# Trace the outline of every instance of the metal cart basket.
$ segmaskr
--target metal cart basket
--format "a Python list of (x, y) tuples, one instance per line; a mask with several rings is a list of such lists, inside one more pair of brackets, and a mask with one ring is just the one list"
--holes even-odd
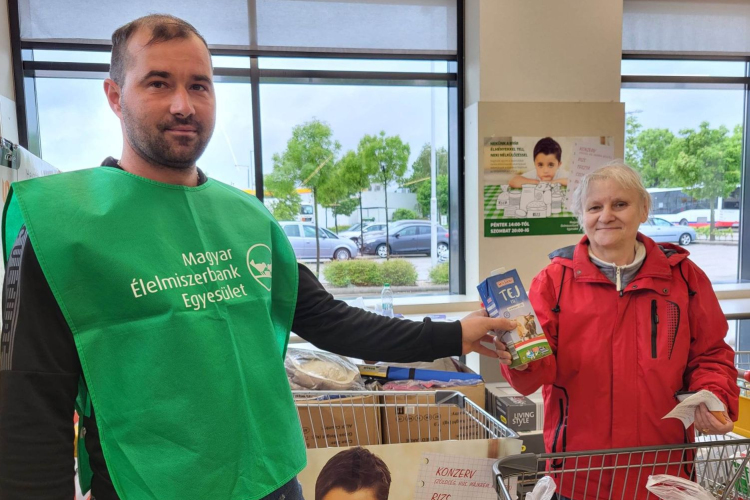
[(696, 436), (696, 443), (690, 444), (548, 454), (523, 454), (504, 458), (495, 463), (496, 487), (499, 500), (523, 500), (539, 479), (548, 475), (554, 477), (558, 492), (571, 494), (574, 500), (603, 499), (634, 500), (658, 498), (644, 488), (649, 475), (667, 474), (695, 481), (717, 499), (750, 499), (750, 439), (744, 439), (746, 426), (741, 423), (750, 416), (750, 385), (744, 379), (745, 370), (750, 370), (750, 351), (736, 352), (735, 362), (740, 376), (738, 382), (740, 389), (740, 419), (734, 429), (743, 435), (733, 434), (722, 436)]
[[(548, 454), (528, 454), (512, 456), (501, 459), (494, 466), (498, 496), (499, 500), (523, 500), (539, 479), (547, 475), (552, 476), (557, 484), (557, 491), (569, 492), (575, 500), (603, 499), (634, 500), (659, 498), (644, 489), (649, 475), (664, 474), (678, 476), (695, 481), (718, 499), (750, 499), (750, 490), (748, 464), (750, 440), (746, 439), (711, 440), (704, 437), (702, 442), (686, 445), (668, 445), (662, 446)], [(517, 489), (517, 498), (510, 495), (513, 489)]]
[(452, 391), (293, 391), (307, 448), (318, 448), (436, 441), (519, 437), (516, 433), (498, 421), (461, 393)]

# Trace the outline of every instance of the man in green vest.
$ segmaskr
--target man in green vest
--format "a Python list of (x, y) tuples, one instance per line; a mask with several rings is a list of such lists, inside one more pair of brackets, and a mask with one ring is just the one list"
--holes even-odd
[(109, 157), (103, 166), (14, 184), (2, 215), (6, 270), (3, 294), (4, 318), (0, 348), (0, 500), (70, 500), (73, 495), (73, 438), (70, 426), (74, 405), (83, 416), (85, 447), (78, 447), (82, 470), (90, 465), (92, 492), (96, 500), (215, 500), (301, 499), (296, 474), (305, 467), (305, 445), (283, 365), (290, 329), (322, 349), (358, 358), (408, 362), (476, 352), (497, 356), (479, 342), (493, 340), (486, 332), (514, 328), (512, 322), (473, 315), (455, 323), (410, 322), (376, 316), (333, 299), (305, 266), (298, 265), (285, 233), (257, 199), (205, 176), (196, 165), (213, 132), (216, 108), (210, 55), (205, 41), (189, 23), (171, 16), (153, 15), (133, 21), (113, 33), (111, 76), (103, 85), (111, 108), (121, 120), (124, 146), (119, 162)]

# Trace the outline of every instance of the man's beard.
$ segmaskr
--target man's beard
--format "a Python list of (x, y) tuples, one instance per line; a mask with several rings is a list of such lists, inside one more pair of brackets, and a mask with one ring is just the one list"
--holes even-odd
[[(190, 117), (183, 119), (173, 116), (170, 120), (157, 124), (155, 133), (149, 133), (128, 110), (127, 106), (122, 104), (122, 113), (127, 139), (135, 152), (150, 164), (178, 170), (184, 170), (192, 168), (205, 150), (212, 134), (213, 129), (206, 131), (202, 124)], [(176, 136), (173, 141), (168, 140), (165, 130), (177, 126), (189, 126), (195, 129), (196, 136)]]

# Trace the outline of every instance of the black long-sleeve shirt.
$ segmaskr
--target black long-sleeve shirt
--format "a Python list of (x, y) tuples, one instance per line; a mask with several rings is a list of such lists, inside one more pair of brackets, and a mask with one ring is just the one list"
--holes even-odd
[[(25, 230), (21, 229), (6, 270), (3, 292), (3, 326), (0, 338), (0, 500), (70, 500), (74, 495), (74, 436), (72, 422), (74, 403), (82, 370), (72, 334), (50, 289)], [(357, 358), (402, 362), (431, 360), (461, 353), (461, 323), (414, 322), (386, 318), (348, 305), (329, 294), (305, 265), (299, 265), (298, 295), (292, 330), (307, 341), (322, 349)], [(92, 493), (97, 500), (119, 500), (111, 481), (100, 444), (94, 409), (91, 418), (84, 420), (87, 447), (93, 472)], [(206, 180), (201, 172), (198, 182)], [(113, 160), (104, 163), (112, 167)]]

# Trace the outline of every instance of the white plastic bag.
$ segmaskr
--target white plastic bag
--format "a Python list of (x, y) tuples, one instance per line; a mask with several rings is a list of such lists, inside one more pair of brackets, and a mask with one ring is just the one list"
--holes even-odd
[(715, 500), (715, 498), (704, 489), (696, 483), (682, 478), (669, 475), (654, 475), (649, 477), (646, 487), (647, 490), (663, 500)]
[(526, 500), (549, 500), (553, 498), (556, 489), (556, 485), (553, 479), (549, 476), (546, 476), (537, 482), (532, 492), (526, 494)]
[(351, 390), (360, 391), (365, 389), (364, 383), (361, 377), (357, 366), (347, 359), (341, 356), (326, 352), (295, 348), (289, 348), (286, 355), (285, 366), (291, 389), (320, 390), (347, 391)]

